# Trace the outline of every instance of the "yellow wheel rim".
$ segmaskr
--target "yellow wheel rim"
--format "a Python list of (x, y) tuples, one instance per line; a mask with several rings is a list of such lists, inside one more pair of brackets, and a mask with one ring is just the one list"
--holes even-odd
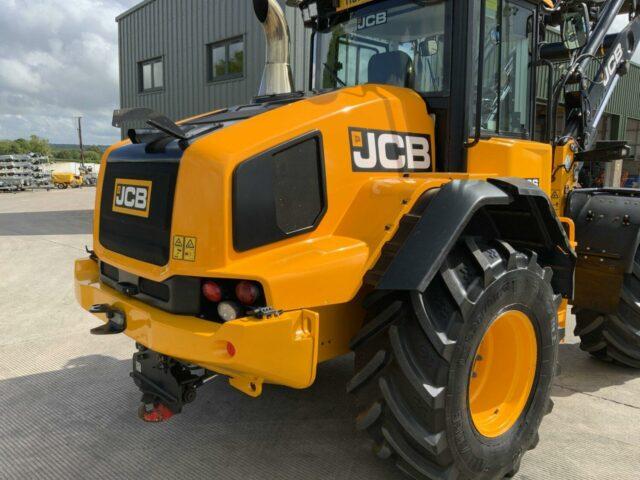
[(520, 417), (528, 402), (536, 375), (537, 363), (537, 340), (534, 326), (527, 315), (517, 310), (509, 310), (497, 317), (486, 332), (477, 350), (470, 374), (469, 389), (469, 406), (473, 423), (478, 432), (485, 437), (494, 438), (499, 437), (511, 429)]

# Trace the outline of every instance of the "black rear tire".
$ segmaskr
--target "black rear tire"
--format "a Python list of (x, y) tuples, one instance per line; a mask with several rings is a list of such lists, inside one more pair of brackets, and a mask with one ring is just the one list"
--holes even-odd
[(625, 275), (619, 305), (614, 313), (607, 314), (579, 308), (575, 308), (576, 322), (575, 335), (581, 337), (581, 349), (589, 353), (600, 360), (613, 362), (630, 367), (640, 368), (640, 248), (635, 255), (632, 273)]
[[(467, 237), (460, 241), (424, 294), (417, 293), (376, 291), (367, 298), (364, 305), (368, 312), (363, 328), (351, 343), (356, 355), (356, 372), (346, 388), (354, 395), (358, 411), (357, 428), (368, 432), (374, 443), (374, 453), (380, 458), (395, 462), (402, 471), (415, 479), (480, 480), (511, 478), (517, 473), (523, 453), (537, 445), (539, 427), (544, 415), (551, 411), (550, 391), (557, 361), (559, 334), (557, 324), (557, 309), (560, 297), (554, 295), (550, 282), (552, 271), (538, 266), (536, 253), (518, 253), (505, 242), (487, 243)], [(477, 348), (494, 319), (507, 309), (520, 310), (528, 316), (535, 329), (538, 346), (535, 380), (527, 405), (513, 427), (497, 438), (489, 438), (480, 434), (473, 424), (468, 399), (471, 366), (476, 359)]]

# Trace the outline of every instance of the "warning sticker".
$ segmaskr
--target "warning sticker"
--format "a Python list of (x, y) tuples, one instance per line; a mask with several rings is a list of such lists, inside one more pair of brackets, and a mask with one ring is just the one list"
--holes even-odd
[(184, 256), (185, 261), (195, 262), (196, 258), (196, 253), (197, 239), (194, 237), (185, 237)]
[(559, 197), (559, 191), (555, 190), (554, 190), (551, 197), (553, 199), (558, 199)]
[(184, 250), (185, 238), (182, 236), (173, 236), (173, 253), (172, 258), (175, 260), (184, 260)]
[(175, 235), (173, 238), (172, 251), (173, 251), (172, 258), (175, 260), (180, 260), (192, 262), (195, 262), (196, 258), (197, 238), (193, 237)]

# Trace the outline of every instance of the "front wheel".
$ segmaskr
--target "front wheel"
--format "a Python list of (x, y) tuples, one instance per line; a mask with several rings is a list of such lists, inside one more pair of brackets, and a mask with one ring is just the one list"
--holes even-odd
[(357, 427), (370, 433), (378, 457), (395, 461), (399, 468), (415, 479), (499, 479), (516, 475), (523, 453), (536, 446), (542, 417), (551, 410), (550, 392), (556, 364), (558, 343), (557, 310), (559, 299), (551, 289), (551, 270), (540, 268), (535, 253), (518, 252), (505, 242), (486, 242), (468, 237), (460, 242), (447, 258), (439, 273), (424, 293), (375, 292), (364, 302), (368, 313), (364, 327), (351, 343), (356, 355), (356, 372), (348, 386), (358, 407)]

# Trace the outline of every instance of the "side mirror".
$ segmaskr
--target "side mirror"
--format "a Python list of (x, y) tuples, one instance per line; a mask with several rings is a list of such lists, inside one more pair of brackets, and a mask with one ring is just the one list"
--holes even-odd
[(439, 52), (439, 43), (437, 37), (428, 38), (420, 44), (420, 54), (425, 57), (431, 57), (437, 55)]
[(570, 12), (563, 14), (561, 32), (563, 43), (566, 49), (571, 51), (576, 50), (584, 46), (587, 42), (590, 31), (588, 12), (581, 11), (577, 12)]

